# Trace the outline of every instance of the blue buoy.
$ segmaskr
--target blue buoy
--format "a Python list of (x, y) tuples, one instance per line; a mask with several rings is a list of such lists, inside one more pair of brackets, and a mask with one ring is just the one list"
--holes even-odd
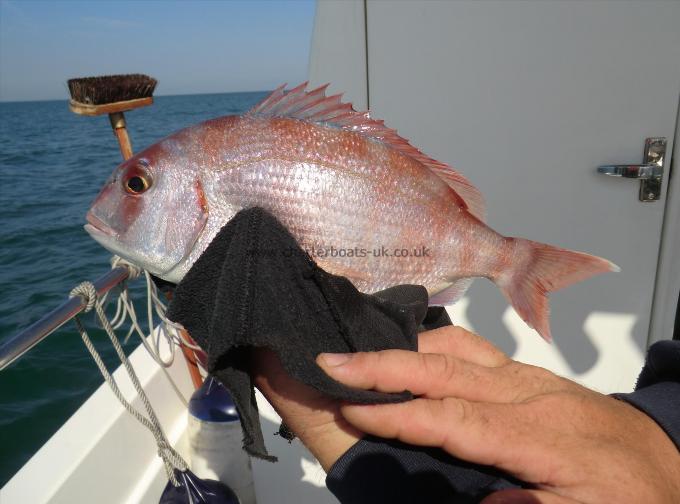
[(213, 422), (234, 422), (239, 420), (239, 418), (234, 401), (225, 387), (212, 376), (208, 376), (200, 388), (197, 389), (192, 395), (189, 402), (189, 410), (190, 414), (199, 420)]

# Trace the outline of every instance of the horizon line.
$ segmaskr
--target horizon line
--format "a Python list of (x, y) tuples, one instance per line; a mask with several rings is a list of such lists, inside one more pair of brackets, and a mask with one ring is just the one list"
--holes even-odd
[[(252, 93), (269, 93), (273, 91), (274, 90), (260, 90), (240, 91), (218, 92), (192, 93), (163, 94), (152, 95), (154, 98), (161, 97), (186, 96), (207, 95), (235, 94)], [(43, 102), (64, 101), (68, 102), (71, 98), (54, 98), (40, 99), (18, 100), (0, 100), (0, 103), (26, 103)]]

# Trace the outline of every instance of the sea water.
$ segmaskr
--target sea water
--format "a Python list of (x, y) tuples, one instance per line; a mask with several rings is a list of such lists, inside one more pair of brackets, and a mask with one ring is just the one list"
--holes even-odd
[[(87, 209), (105, 181), (122, 159), (107, 116), (91, 117), (78, 116), (70, 112), (66, 100), (56, 101), (0, 103), (0, 342), (4, 342), (66, 299), (70, 290), (81, 281), (95, 279), (108, 270), (110, 254), (93, 240), (83, 229)], [(4, 485), (94, 391), (104, 381), (76, 331), (74, 322), (69, 322), (0, 374), (0, 487)], [(210, 118), (244, 112), (265, 96), (264, 92), (156, 97), (154, 105), (126, 114), (133, 150), (137, 151), (182, 128)], [(115, 355), (89, 313), (83, 318), (110, 369), (116, 366)], [(137, 298), (144, 296), (141, 280), (130, 285)], [(132, 341), (127, 346), (128, 351), (139, 343)]]

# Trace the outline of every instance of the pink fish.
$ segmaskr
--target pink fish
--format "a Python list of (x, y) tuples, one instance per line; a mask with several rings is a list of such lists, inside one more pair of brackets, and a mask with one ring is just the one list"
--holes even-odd
[(619, 270), (613, 263), (601, 258), (519, 238), (504, 237), (486, 225), (483, 200), (479, 192), (467, 179), (446, 165), (427, 157), (388, 127), (340, 100), (340, 95), (326, 97), (325, 86), (306, 92), (306, 83), (287, 92), (281, 87), (244, 115), (219, 117), (180, 131), (156, 143), (117, 167), (88, 211), (86, 230), (106, 248), (168, 281), (179, 282), (221, 228), (241, 209), (260, 205), (275, 215), (324, 270), (349, 278), (359, 290), (370, 293), (398, 284), (421, 284), (429, 290), (431, 305), (449, 305), (460, 299), (475, 277), (485, 277), (496, 283), (518, 314), (546, 340), (550, 340), (548, 293), (602, 272)]

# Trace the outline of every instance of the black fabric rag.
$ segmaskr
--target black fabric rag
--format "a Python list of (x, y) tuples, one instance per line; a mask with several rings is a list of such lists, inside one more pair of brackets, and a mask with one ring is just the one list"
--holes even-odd
[[(244, 435), (244, 449), (253, 456), (274, 460), (266, 451), (260, 425), (253, 385), (249, 371), (249, 350), (254, 347), (266, 347), (277, 354), (287, 372), (296, 379), (332, 397), (359, 403), (381, 403), (402, 401), (412, 398), (409, 392), (391, 394), (353, 389), (334, 381), (317, 366), (315, 359), (322, 352), (374, 351), (392, 348), (417, 350), (417, 330), (427, 313), (427, 291), (421, 286), (400, 285), (372, 295), (362, 294), (345, 278), (327, 273), (314, 262), (282, 224), (262, 208), (251, 208), (240, 212), (224, 226), (176, 288), (168, 312), (168, 318), (183, 325), (208, 356), (208, 369), (232, 394), (240, 416)], [(433, 326), (448, 322), (445, 312), (431, 312)]]

